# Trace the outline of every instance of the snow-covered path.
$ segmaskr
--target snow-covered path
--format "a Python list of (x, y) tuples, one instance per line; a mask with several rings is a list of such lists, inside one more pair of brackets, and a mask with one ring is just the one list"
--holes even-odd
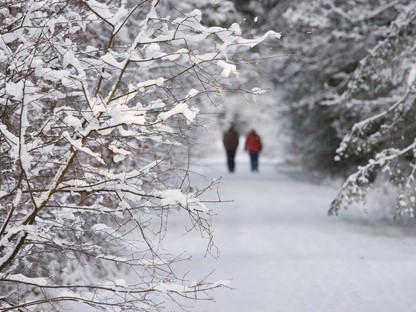
[(208, 164), (204, 170), (208, 177), (223, 177), (220, 189), (221, 200), (234, 200), (212, 206), (216, 214), (213, 224), (215, 242), (219, 249), (219, 259), (206, 255), (204, 241), (198, 236), (188, 236), (186, 244), (181, 240), (168, 243), (175, 249), (185, 250), (194, 255), (193, 260), (181, 270), (193, 272), (187, 277), (201, 277), (211, 274), (209, 280), (231, 279), (231, 289), (221, 289), (214, 292), (215, 301), (192, 302), (193, 311), (220, 312), (289, 312), (316, 311), (323, 312), (416, 311), (416, 304), (414, 294), (416, 286), (416, 232), (402, 229), (397, 226), (365, 222), (365, 217), (327, 217), (328, 205), (336, 193), (336, 188), (310, 177), (299, 178), (289, 167), (263, 164), (260, 174), (253, 174), (248, 171), (248, 163), (239, 163), (235, 174), (227, 174), (224, 163), (215, 161)]

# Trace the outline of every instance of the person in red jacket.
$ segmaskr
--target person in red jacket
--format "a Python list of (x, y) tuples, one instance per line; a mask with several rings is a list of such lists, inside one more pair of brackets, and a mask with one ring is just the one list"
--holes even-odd
[(251, 171), (256, 172), (258, 171), (259, 155), (262, 150), (262, 144), (260, 136), (257, 134), (255, 130), (251, 130), (248, 134), (246, 138), (245, 147), (245, 151), (246, 151), (250, 154)]

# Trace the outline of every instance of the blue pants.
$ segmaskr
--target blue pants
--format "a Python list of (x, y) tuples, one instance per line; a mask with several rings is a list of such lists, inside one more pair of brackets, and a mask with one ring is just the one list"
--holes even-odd
[(251, 153), (253, 152), (249, 153), (250, 157), (251, 167), (251, 171), (258, 171), (258, 166), (259, 160), (258, 162), (259, 157), (259, 153)]

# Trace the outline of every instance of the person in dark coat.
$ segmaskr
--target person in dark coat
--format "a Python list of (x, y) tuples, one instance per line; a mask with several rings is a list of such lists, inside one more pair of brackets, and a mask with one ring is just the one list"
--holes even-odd
[(248, 134), (246, 138), (245, 146), (245, 150), (249, 153), (250, 158), (251, 170), (252, 172), (256, 172), (258, 171), (259, 161), (259, 155), (262, 150), (262, 144), (260, 136), (257, 134), (255, 130), (251, 130)]
[(229, 172), (234, 172), (235, 170), (235, 157), (237, 149), (239, 142), (239, 135), (235, 128), (234, 124), (231, 124), (230, 128), (224, 133), (223, 138), (223, 143), (226, 151), (227, 159), (227, 164)]

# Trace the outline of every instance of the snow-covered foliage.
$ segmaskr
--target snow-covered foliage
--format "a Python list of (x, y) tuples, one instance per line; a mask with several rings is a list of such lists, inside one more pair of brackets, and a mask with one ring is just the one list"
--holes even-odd
[[(203, 191), (193, 189), (188, 179), (187, 164), (188, 138), (199, 111), (197, 106), (209, 99), (209, 95), (225, 91), (227, 79), (238, 76), (239, 68), (233, 57), (236, 51), (248, 50), (270, 37), (280, 37), (273, 31), (257, 38), (242, 38), (239, 27), (236, 23), (227, 28), (202, 26), (200, 10), (184, 11), (177, 10), (169, 16), (159, 14), (159, 1), (120, 1), (105, 3), (96, 0), (68, 1), (37, 0), (33, 1), (8, 1), (0, 10), (0, 276), (1, 308), (6, 310), (30, 308), (48, 304), (58, 307), (62, 301), (82, 302), (95, 307), (111, 307), (119, 311), (156, 310), (164, 300), (175, 295), (194, 298), (223, 283), (189, 282), (177, 277), (172, 270), (172, 264), (181, 259), (176, 255), (164, 255), (161, 243), (167, 229), (167, 215), (171, 210), (188, 214), (194, 228), (206, 232), (210, 238), (210, 210), (198, 199)], [(136, 283), (130, 284), (116, 276), (119, 269), (137, 275)]]
[(415, 110), (414, 84), (415, 80), (415, 2), (406, 0), (392, 1), (385, 0), (365, 1), (316, 0), (312, 1), (270, 1), (238, 0), (236, 6), (243, 15), (260, 17), (253, 27), (257, 29), (278, 28), (282, 33), (282, 39), (269, 46), (277, 55), (270, 64), (273, 70), (270, 76), (279, 95), (274, 104), (283, 114), (290, 137), (290, 158), (305, 167), (344, 176), (349, 176), (341, 193), (333, 203), (331, 213), (348, 206), (351, 201), (364, 199), (369, 187), (376, 181), (386, 181), (387, 177), (399, 190), (397, 204), (398, 214), (407, 211), (412, 215), (415, 204), (414, 148), (415, 132), (414, 118)]
[(268, 21), (277, 20), (278, 11), (283, 12), (278, 23), (282, 24), (283, 39), (276, 43), (288, 54), (275, 64), (275, 82), (284, 97), (291, 122), (294, 149), (300, 156), (300, 161), (306, 166), (332, 172), (350, 175), (339, 195), (332, 204), (331, 213), (347, 207), (351, 201), (364, 199), (369, 187), (377, 180), (387, 177), (400, 189), (397, 203), (398, 213), (408, 211), (412, 216), (415, 203), (414, 166), (414, 127), (415, 99), (414, 92), (415, 72), (414, 68), (415, 58), (414, 32), (416, 7), (412, 1), (403, 0), (399, 1), (345, 1), (329, 0), (279, 2), (268, 14)]
[(360, 63), (352, 78), (349, 82), (347, 90), (337, 99), (337, 104), (343, 105), (356, 113), (359, 117), (360, 121), (354, 124), (350, 132), (345, 135), (337, 151), (340, 161), (351, 153), (359, 154), (365, 153), (374, 155), (358, 168), (358, 170), (347, 179), (340, 193), (332, 205), (331, 212), (335, 212), (342, 208), (346, 208), (351, 200), (364, 198), (374, 177), (383, 173), (399, 188), (397, 203), (397, 213), (401, 215), (407, 213), (413, 217), (416, 206), (415, 160), (416, 150), (416, 142), (414, 118), (416, 111), (415, 55), (416, 47), (414, 42), (416, 21), (416, 3), (403, 3), (400, 13), (391, 24), (386, 38), (378, 43)]

